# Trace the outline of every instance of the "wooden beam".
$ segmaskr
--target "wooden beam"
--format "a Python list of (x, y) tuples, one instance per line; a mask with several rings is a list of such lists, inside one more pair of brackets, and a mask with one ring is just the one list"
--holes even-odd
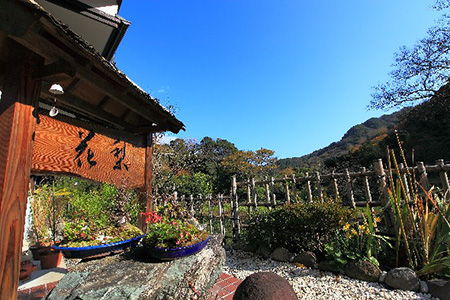
[(21, 54), (20, 49), (9, 49), (16, 53), (10, 54), (11, 59), (8, 66), (9, 74), (5, 76), (0, 104), (0, 241), (0, 295), (0, 299), (16, 299), (19, 280), (23, 234), (24, 229), (27, 194), (29, 183), (33, 142), (32, 138), (36, 123), (35, 119), (32, 115), (33, 109), (32, 102), (38, 98), (40, 86), (40, 82), (33, 80), (31, 68), (26, 65), (27, 57)]
[[(94, 117), (98, 119), (111, 124), (115, 126), (119, 129), (129, 128), (130, 124), (124, 121), (120, 118), (94, 106), (70, 94), (65, 93), (65, 94), (57, 96), (57, 103), (59, 102), (63, 104), (69, 108), (69, 113), (71, 109), (82, 113), (89, 117)], [(41, 93), (48, 97), (52, 98), (54, 97), (45, 87)]]
[(58, 61), (44, 66), (44, 67), (33, 74), (33, 78), (38, 79), (46, 78), (49, 77), (61, 74), (65, 74), (71, 77), (75, 77), (75, 67), (70, 63), (62, 59)]

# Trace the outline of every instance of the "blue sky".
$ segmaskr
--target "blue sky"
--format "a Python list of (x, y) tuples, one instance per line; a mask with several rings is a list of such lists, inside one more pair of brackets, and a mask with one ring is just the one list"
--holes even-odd
[(367, 110), (372, 87), (388, 79), (394, 53), (403, 45), (412, 45), (426, 34), (426, 30), (434, 24), (441, 14), (430, 8), (433, 2), (425, 0), (228, 0), (161, 0), (123, 1), (120, 15), (132, 22), (116, 54), (116, 65), (146, 91), (166, 105), (173, 105), (176, 109), (176, 116), (186, 124), (186, 130), (176, 136), (199, 141), (205, 136), (226, 139), (242, 150), (272, 149), (279, 158), (302, 156), (340, 139), (349, 128), (370, 118), (379, 116), (386, 112)]

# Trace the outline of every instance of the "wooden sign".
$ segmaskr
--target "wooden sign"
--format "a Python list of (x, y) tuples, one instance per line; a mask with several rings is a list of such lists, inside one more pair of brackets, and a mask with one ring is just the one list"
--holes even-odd
[(36, 128), (32, 159), (32, 173), (44, 174), (49, 173), (72, 174), (96, 181), (114, 184), (118, 186), (124, 184), (128, 187), (143, 187), (145, 182), (145, 148), (137, 146), (127, 142), (97, 133), (94, 128), (90, 130), (65, 123), (46, 116), (40, 116), (40, 122)]

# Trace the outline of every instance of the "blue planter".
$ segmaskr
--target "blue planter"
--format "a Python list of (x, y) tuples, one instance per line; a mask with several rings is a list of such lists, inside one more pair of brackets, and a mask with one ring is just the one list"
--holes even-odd
[(207, 244), (210, 238), (209, 236), (207, 239), (194, 245), (176, 248), (167, 248), (149, 247), (145, 247), (146, 253), (157, 259), (162, 260), (171, 260), (191, 255), (197, 253), (203, 249)]
[(128, 240), (105, 244), (95, 246), (79, 247), (64, 247), (52, 246), (52, 248), (59, 250), (63, 253), (64, 257), (69, 258), (87, 258), (99, 256), (104, 256), (109, 254), (113, 252), (120, 251), (124, 249), (129, 247), (136, 246), (140, 239), (146, 235), (142, 235)]

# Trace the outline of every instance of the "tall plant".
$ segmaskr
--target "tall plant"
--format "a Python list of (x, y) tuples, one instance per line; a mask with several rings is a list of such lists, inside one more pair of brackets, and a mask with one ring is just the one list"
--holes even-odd
[[(389, 168), (390, 185), (388, 189), (391, 207), (394, 215), (396, 234), (397, 266), (399, 263), (399, 257), (402, 250), (406, 255), (407, 262), (411, 268), (415, 269), (419, 275), (430, 275), (436, 273), (440, 273), (446, 277), (450, 277), (450, 204), (444, 197), (439, 198), (437, 194), (433, 192), (434, 187), (427, 191), (415, 179), (414, 173), (410, 173), (408, 168), (406, 168), (406, 180), (402, 180), (401, 173), (394, 151), (390, 151)], [(407, 166), (405, 157), (402, 149), (400, 145), (401, 155), (405, 165)]]

